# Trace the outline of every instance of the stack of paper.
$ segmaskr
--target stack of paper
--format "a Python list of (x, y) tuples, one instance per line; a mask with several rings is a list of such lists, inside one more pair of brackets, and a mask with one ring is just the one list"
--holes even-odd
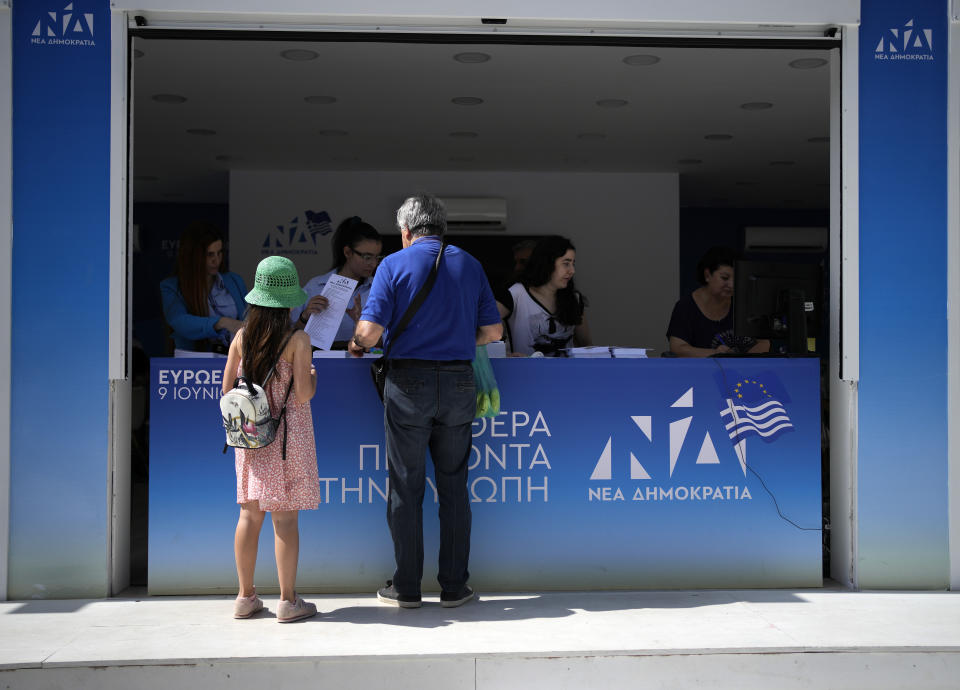
[(343, 350), (315, 350), (313, 353), (313, 359), (329, 358), (340, 359), (345, 359), (348, 355), (347, 351)]
[(566, 349), (568, 356), (574, 358), (611, 358), (610, 348), (607, 346), (589, 346), (587, 347), (575, 347)]
[(647, 358), (647, 348), (612, 347), (611, 351), (613, 358)]

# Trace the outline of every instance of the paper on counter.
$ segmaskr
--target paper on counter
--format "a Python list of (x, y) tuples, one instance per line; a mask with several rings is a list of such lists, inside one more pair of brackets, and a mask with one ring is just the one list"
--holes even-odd
[(304, 328), (310, 338), (312, 345), (323, 350), (329, 350), (334, 340), (346, 310), (354, 296), (354, 291), (358, 281), (335, 274), (328, 281), (320, 295), (328, 299), (328, 307), (319, 314), (311, 314)]
[(578, 358), (611, 358), (610, 346), (585, 346), (583, 347), (577, 347), (567, 348), (567, 353), (569, 357)]
[(612, 347), (611, 351), (613, 358), (648, 358), (647, 352), (651, 349), (647, 348)]
[(174, 357), (177, 358), (183, 357), (198, 358), (225, 358), (228, 356), (222, 353), (193, 351), (176, 348), (174, 351)]
[(312, 355), (312, 359), (326, 359), (330, 358), (335, 359), (345, 359), (349, 354), (343, 350), (315, 350)]

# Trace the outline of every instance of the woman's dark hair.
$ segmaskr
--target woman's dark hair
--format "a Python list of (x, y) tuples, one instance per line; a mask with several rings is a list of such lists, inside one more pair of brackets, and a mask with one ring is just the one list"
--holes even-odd
[(706, 285), (706, 280), (703, 273), (708, 270), (712, 273), (716, 271), (720, 266), (727, 266), (734, 267), (736, 259), (736, 253), (728, 247), (720, 246), (714, 246), (709, 249), (701, 258), (697, 265), (697, 280), (700, 285)]
[(212, 244), (223, 239), (218, 229), (208, 222), (197, 221), (190, 224), (182, 233), (180, 238), (177, 258), (176, 273), (180, 290), (189, 313), (198, 316), (209, 316), (207, 275), (206, 270), (206, 249)]
[(280, 346), (290, 327), (290, 310), (286, 308), (265, 307), (251, 304), (248, 308), (243, 329), (241, 353), (243, 374), (254, 382), (262, 385), (267, 375), (280, 356)]
[[(520, 278), (520, 282), (526, 287), (539, 287), (549, 282), (556, 267), (556, 260), (565, 255), (568, 250), (576, 250), (570, 239), (559, 236), (548, 236), (542, 238), (537, 242)], [(556, 294), (557, 309), (556, 314), (557, 320), (564, 324), (574, 326), (581, 324), (586, 300), (575, 288), (572, 278), (565, 288), (558, 290)]]
[(359, 216), (352, 216), (342, 221), (339, 225), (332, 238), (333, 268), (337, 270), (343, 267), (346, 262), (346, 257), (343, 250), (347, 247), (354, 249), (358, 243), (364, 240), (382, 241), (381, 236), (375, 228), (362, 220)]

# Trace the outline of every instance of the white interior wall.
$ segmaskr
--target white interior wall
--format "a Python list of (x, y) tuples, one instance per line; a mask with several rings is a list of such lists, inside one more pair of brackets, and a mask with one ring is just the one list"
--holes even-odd
[[(374, 172), (233, 171), (230, 182), (230, 266), (251, 285), (265, 235), (280, 224), (287, 224), (306, 210), (327, 210), (335, 225), (346, 216), (359, 215), (384, 233), (395, 232), (395, 211), (406, 195), (422, 191), (450, 197), (500, 197), (507, 200), (508, 234), (561, 234), (569, 237), (577, 248), (577, 285), (591, 302), (587, 315), (595, 343), (640, 346), (662, 351), (666, 346), (665, 333), (671, 310), (678, 296), (678, 176), (674, 174), (406, 171)], [(293, 256), (303, 281), (330, 268), (329, 235), (316, 256)]]
[[(948, 357), (948, 419), (952, 421), (957, 419), (960, 414), (960, 348), (957, 344), (960, 340), (960, 1), (954, 0), (950, 28), (950, 53), (948, 108), (948, 340), (951, 345)], [(951, 424), (948, 441), (948, 501), (950, 569), (950, 587), (954, 590), (960, 589), (960, 434), (956, 433), (956, 424)]]

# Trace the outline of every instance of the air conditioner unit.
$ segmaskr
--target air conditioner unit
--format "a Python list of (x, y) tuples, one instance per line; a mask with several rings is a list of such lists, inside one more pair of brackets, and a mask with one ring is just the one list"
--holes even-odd
[(750, 252), (822, 252), (827, 250), (829, 235), (828, 228), (822, 227), (744, 227), (744, 250)]
[(502, 231), (506, 229), (507, 216), (505, 199), (499, 198), (441, 198), (447, 210), (447, 221), (448, 229), (454, 231)]

